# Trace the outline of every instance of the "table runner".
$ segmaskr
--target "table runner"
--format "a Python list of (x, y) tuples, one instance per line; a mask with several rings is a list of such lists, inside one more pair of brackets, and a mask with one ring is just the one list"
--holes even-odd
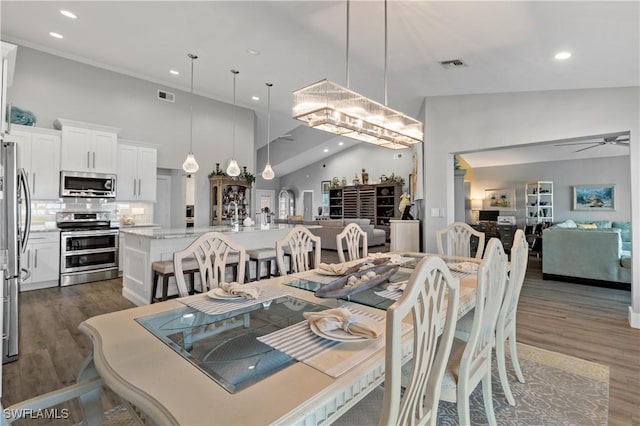
[[(312, 332), (306, 320), (269, 334), (259, 337), (258, 340), (334, 378), (339, 376), (360, 363), (377, 351), (384, 347), (385, 339), (382, 332), (378, 339), (358, 342), (339, 342), (326, 339), (319, 336)], [(385, 320), (384, 316), (355, 309), (351, 307), (347, 307), (353, 314), (370, 318), (380, 323), (380, 330), (384, 330)]]
[(277, 298), (289, 295), (290, 293), (277, 287), (261, 287), (261, 291), (259, 297), (255, 299), (232, 299), (228, 300), (214, 299), (204, 295), (189, 296), (177, 299), (180, 302), (184, 304), (207, 314), (220, 314), (246, 307), (270, 301)]

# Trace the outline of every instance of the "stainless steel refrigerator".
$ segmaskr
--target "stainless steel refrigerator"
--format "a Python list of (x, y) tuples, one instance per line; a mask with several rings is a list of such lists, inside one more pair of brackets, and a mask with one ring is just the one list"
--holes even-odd
[(9, 362), (17, 360), (19, 340), (18, 309), (18, 296), (21, 279), (28, 277), (30, 273), (21, 263), (21, 257), (25, 251), (29, 236), (31, 213), (30, 193), (24, 169), (18, 169), (18, 145), (14, 142), (2, 142), (0, 152), (0, 267), (3, 271), (4, 298), (3, 343), (3, 364)]

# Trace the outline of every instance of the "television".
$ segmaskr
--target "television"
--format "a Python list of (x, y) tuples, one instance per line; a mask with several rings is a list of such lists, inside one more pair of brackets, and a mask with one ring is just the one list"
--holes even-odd
[(499, 210), (480, 210), (479, 212), (479, 216), (478, 220), (481, 221), (492, 221), (497, 222), (499, 214), (500, 214)]

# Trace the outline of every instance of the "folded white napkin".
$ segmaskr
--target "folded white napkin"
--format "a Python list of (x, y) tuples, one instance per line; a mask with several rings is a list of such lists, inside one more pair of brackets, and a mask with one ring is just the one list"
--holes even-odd
[(319, 268), (325, 271), (337, 274), (344, 274), (349, 268), (347, 265), (343, 264), (333, 264), (335, 263), (328, 264), (324, 263), (320, 263)]
[(314, 323), (320, 331), (328, 331), (338, 329), (342, 329), (352, 335), (364, 337), (370, 339), (376, 339), (379, 335), (378, 330), (364, 322), (359, 322), (357, 317), (352, 314), (347, 308), (335, 308), (319, 312), (307, 312), (303, 313), (304, 317), (310, 322)]
[(450, 269), (464, 272), (473, 273), (477, 273), (479, 265), (478, 263), (470, 262), (460, 262), (456, 263), (449, 263), (448, 266)]
[(393, 291), (404, 291), (406, 288), (408, 281), (406, 280), (404, 281), (397, 282), (395, 283), (391, 283), (387, 286), (386, 290)]
[(230, 295), (244, 297), (250, 299), (255, 299), (259, 297), (260, 292), (259, 288), (242, 285), (236, 282), (227, 283), (225, 282), (220, 282), (219, 287), (226, 293)]

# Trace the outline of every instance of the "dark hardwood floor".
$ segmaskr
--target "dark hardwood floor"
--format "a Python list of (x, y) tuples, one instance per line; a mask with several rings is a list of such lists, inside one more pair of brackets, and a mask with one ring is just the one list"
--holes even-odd
[[(554, 281), (541, 280), (540, 260), (531, 257), (520, 302), (517, 322), (518, 340), (523, 343), (574, 356), (609, 366), (610, 380), (609, 425), (640, 425), (640, 330), (630, 328), (627, 320), (630, 292)], [(121, 280), (106, 281), (61, 288), (44, 289), (20, 294), (20, 314), (21, 342), (19, 361), (4, 365), (2, 402), (4, 406), (56, 389), (74, 382), (82, 361), (90, 352), (91, 344), (88, 338), (78, 332), (78, 325), (86, 318), (135, 306), (121, 296)], [(74, 424), (81, 420), (76, 402), (63, 406), (70, 408), (71, 418), (54, 424)], [(117, 396), (111, 392), (105, 392), (104, 404), (107, 409), (119, 404)], [(323, 262), (337, 262), (336, 252), (323, 251)], [(17, 424), (49, 424), (52, 422), (28, 420)], [(382, 246), (371, 251), (386, 251), (388, 247)]]

